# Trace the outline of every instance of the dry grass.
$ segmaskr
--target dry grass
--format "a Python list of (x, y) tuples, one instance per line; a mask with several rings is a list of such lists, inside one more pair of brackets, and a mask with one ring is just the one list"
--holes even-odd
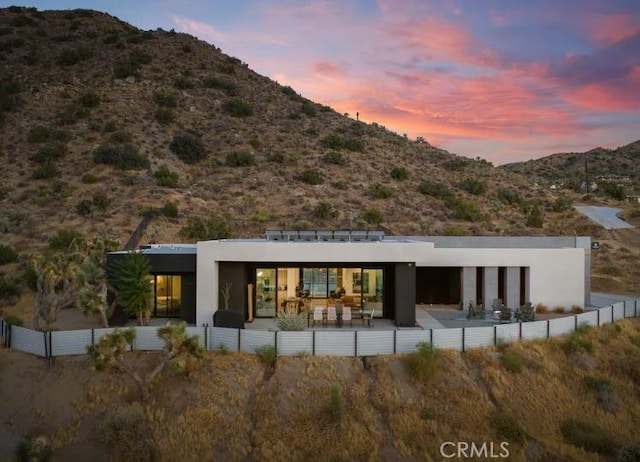
[[(273, 373), (267, 376), (256, 355), (210, 353), (192, 369), (189, 376), (169, 375), (155, 385), (145, 414), (159, 459), (214, 460), (437, 460), (439, 444), (444, 441), (500, 441), (506, 433), (513, 436), (509, 447), (513, 458), (523, 460), (528, 440), (534, 439), (544, 453), (575, 461), (596, 460), (596, 456), (567, 443), (560, 429), (562, 421), (597, 421), (599, 427), (615, 436), (619, 445), (637, 443), (634, 424), (640, 417), (636, 385), (640, 377), (640, 321), (628, 320), (578, 334), (596, 345), (591, 356), (595, 370), (588, 371), (560, 346), (569, 339), (512, 344), (507, 349), (521, 358), (524, 366), (516, 375), (501, 365), (500, 353), (492, 349), (478, 349), (465, 353), (442, 351), (441, 368), (426, 384), (412, 379), (401, 357), (389, 356), (371, 358), (281, 357)], [(91, 373), (88, 358), (59, 358), (49, 373), (39, 361), (20, 353), (0, 351), (0, 367), (15, 373), (0, 376), (0, 397), (5, 403), (26, 402), (14, 416), (25, 429), (37, 429), (51, 440), (57, 457), (65, 458), (81, 448), (86, 455), (106, 453), (109, 449), (97, 440), (96, 424), (108, 410), (123, 406), (136, 397), (135, 388), (125, 376)], [(615, 414), (602, 406), (597, 394), (584, 384), (594, 382), (594, 376), (612, 392), (620, 403)], [(326, 412), (333, 383), (340, 389), (345, 412), (336, 420)], [(11, 385), (18, 379), (32, 386), (19, 388)], [(70, 381), (78, 385), (67, 391)], [(154, 356), (139, 354), (141, 360)]]

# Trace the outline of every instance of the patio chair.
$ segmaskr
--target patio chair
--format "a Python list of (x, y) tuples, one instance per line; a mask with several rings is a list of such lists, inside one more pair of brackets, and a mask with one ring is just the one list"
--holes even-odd
[(327, 311), (327, 323), (331, 321), (333, 321), (335, 326), (337, 326), (337, 315), (335, 306), (328, 306)]
[(344, 308), (343, 306), (342, 318), (342, 322), (346, 321), (350, 321), (350, 326), (353, 327), (353, 321), (351, 307), (349, 307), (345, 306)]
[(369, 328), (373, 326), (375, 309), (371, 309), (371, 310), (366, 312), (363, 316), (363, 323), (366, 322)]
[(324, 317), (324, 311), (323, 307), (315, 307), (313, 313), (313, 318), (312, 327), (314, 327), (316, 322), (317, 321), (321, 322), (323, 326), (325, 326)]
[(512, 311), (503, 304), (499, 312), (499, 320), (501, 323), (504, 322), (511, 322), (512, 315)]
[(524, 322), (535, 321), (535, 307), (530, 303), (532, 302), (527, 302), (526, 304), (519, 307), (516, 311), (515, 316), (516, 320), (520, 322)]

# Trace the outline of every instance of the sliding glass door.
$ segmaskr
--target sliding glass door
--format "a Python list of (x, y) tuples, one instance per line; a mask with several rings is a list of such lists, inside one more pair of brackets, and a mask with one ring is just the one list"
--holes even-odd
[(256, 268), (256, 304), (255, 313), (256, 317), (276, 317), (277, 297), (277, 273), (276, 268)]

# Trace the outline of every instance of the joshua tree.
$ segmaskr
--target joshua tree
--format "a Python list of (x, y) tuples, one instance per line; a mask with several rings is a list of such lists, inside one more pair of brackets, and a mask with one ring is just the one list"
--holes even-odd
[(104, 328), (109, 327), (108, 320), (113, 310), (115, 303), (108, 304), (107, 295), (108, 284), (106, 266), (106, 252), (117, 249), (118, 241), (114, 239), (99, 237), (85, 243), (84, 251), (86, 256), (84, 261), (77, 269), (78, 295), (76, 304), (85, 315), (94, 315), (100, 319)]
[(138, 385), (142, 402), (148, 400), (153, 381), (160, 373), (169, 368), (178, 371), (185, 371), (189, 357), (200, 357), (204, 350), (200, 344), (197, 336), (190, 336), (186, 334), (186, 324), (183, 322), (176, 325), (167, 325), (158, 329), (158, 337), (164, 341), (161, 360), (154, 368), (145, 374), (139, 370), (140, 366), (139, 362), (128, 360), (127, 355), (128, 345), (133, 345), (135, 338), (135, 330), (131, 328), (123, 331), (116, 329), (113, 333), (102, 336), (97, 344), (88, 346), (88, 352), (93, 359), (95, 370), (102, 371), (112, 368), (123, 372), (130, 376)]

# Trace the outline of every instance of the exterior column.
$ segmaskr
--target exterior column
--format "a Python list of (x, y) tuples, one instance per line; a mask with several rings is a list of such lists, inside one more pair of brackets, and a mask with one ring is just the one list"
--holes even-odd
[(484, 298), (483, 303), (486, 310), (492, 310), (493, 300), (498, 298), (498, 267), (484, 267)]
[(505, 306), (511, 309), (517, 309), (520, 305), (520, 267), (507, 267), (505, 273), (505, 299), (506, 297)]
[(477, 282), (476, 271), (477, 271), (476, 267), (462, 267), (462, 282), (461, 286), (462, 295), (461, 299), (462, 303), (462, 308), (463, 310), (467, 309), (469, 302), (478, 303), (475, 299), (476, 295), (476, 286)]

